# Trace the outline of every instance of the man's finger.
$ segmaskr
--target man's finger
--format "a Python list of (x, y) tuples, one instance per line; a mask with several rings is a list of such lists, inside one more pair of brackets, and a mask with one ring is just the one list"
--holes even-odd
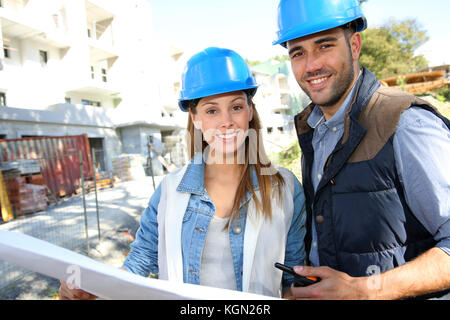
[(327, 267), (320, 267), (300, 266), (296, 266), (295, 265), (294, 270), (296, 273), (306, 277), (322, 278), (321, 279), (329, 277), (331, 273), (331, 269)]

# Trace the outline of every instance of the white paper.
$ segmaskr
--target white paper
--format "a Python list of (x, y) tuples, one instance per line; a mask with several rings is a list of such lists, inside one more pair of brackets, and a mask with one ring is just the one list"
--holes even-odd
[(147, 278), (104, 264), (82, 255), (39, 239), (23, 234), (15, 232), (0, 230), (0, 259), (33, 271), (64, 281), (78, 284), (80, 288), (101, 298), (122, 300), (131, 299), (135, 300), (150, 299), (161, 300), (188, 299), (217, 300), (256, 300), (275, 299), (270, 297), (236, 291), (182, 283), (175, 283), (167, 281)]

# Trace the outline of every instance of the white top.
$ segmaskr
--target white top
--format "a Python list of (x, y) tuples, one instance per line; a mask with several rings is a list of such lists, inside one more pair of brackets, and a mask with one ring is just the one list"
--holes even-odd
[(237, 290), (230, 244), (228, 229), (223, 230), (230, 218), (221, 218), (213, 216), (209, 225), (203, 249), (200, 270), (200, 285), (209, 286), (226, 289)]

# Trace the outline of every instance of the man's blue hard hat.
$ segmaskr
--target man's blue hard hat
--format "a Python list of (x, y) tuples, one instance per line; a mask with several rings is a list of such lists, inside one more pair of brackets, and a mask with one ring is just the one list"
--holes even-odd
[(237, 53), (233, 50), (215, 47), (210, 47), (192, 56), (188, 61), (182, 75), (182, 86), (178, 104), (182, 111), (188, 111), (189, 101), (217, 94), (243, 90), (249, 90), (250, 94), (254, 95), (258, 86), (245, 60)]
[(280, 44), (285, 47), (287, 41), (342, 26), (352, 21), (356, 21), (356, 31), (361, 32), (367, 28), (367, 22), (359, 5), (357, 0), (281, 0), (278, 7), (278, 30), (276, 34), (276, 39), (272, 45)]

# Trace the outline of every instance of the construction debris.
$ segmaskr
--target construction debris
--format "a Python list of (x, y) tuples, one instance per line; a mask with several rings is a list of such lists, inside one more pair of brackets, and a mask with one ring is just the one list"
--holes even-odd
[(409, 93), (414, 94), (422, 94), (426, 92), (444, 87), (450, 85), (450, 81), (446, 77), (446, 71), (442, 70), (437, 70), (435, 71), (427, 72), (423, 72), (411, 74), (388, 78), (380, 80), (381, 84), (390, 87), (401, 89)]
[(172, 172), (176, 170), (177, 168), (176, 166), (171, 163), (170, 163), (163, 158), (160, 153), (158, 153), (151, 143), (148, 143), (148, 146), (152, 152), (156, 155), (157, 158), (167, 170), (168, 172)]

